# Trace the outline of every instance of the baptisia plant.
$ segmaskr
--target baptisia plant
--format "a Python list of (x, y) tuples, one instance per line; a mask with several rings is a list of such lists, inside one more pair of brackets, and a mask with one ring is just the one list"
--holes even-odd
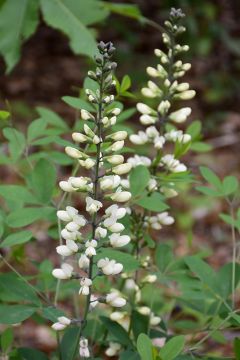
[[(114, 106), (114, 95), (110, 94), (114, 87), (113, 72), (117, 65), (111, 59), (115, 49), (111, 43), (100, 42), (98, 46), (99, 53), (95, 58), (97, 70), (88, 72), (88, 76), (94, 81), (97, 86), (96, 90), (87, 89), (86, 94), (93, 109), (92, 113), (82, 108), (81, 117), (84, 122), (83, 132), (75, 132), (71, 135), (76, 145), (66, 147), (65, 152), (78, 163), (80, 176), (72, 176), (68, 179), (60, 182), (60, 188), (65, 192), (73, 194), (73, 198), (81, 194), (85, 195), (85, 214), (80, 214), (79, 210), (69, 204), (65, 209), (57, 211), (57, 216), (64, 227), (61, 231), (61, 244), (56, 249), (57, 253), (62, 256), (62, 262), (60, 267), (53, 270), (53, 276), (60, 280), (79, 279), (79, 296), (85, 298), (85, 304), (80, 319), (73, 319), (62, 316), (51, 326), (56, 330), (63, 330), (72, 324), (79, 324), (79, 345), (80, 357), (85, 358), (91, 357), (88, 342), (84, 335), (89, 313), (100, 303), (108, 304), (112, 308), (119, 308), (125, 306), (126, 300), (116, 288), (103, 296), (94, 290), (94, 280), (99, 276), (114, 276), (119, 274), (124, 270), (122, 264), (111, 258), (98, 256), (102, 248), (107, 247), (120, 248), (130, 243), (130, 236), (122, 234), (124, 226), (119, 220), (126, 215), (126, 208), (122, 205), (130, 200), (132, 194), (121, 186), (122, 177), (130, 171), (132, 166), (130, 163), (124, 162), (124, 158), (121, 154), (127, 135), (126, 131), (111, 132), (111, 127), (116, 124), (120, 109)], [(74, 266), (76, 262), (72, 261), (75, 257), (78, 266)]]
[[(146, 98), (146, 102), (139, 102), (136, 107), (140, 114), (140, 122), (145, 128), (130, 136), (130, 140), (133, 144), (142, 146), (138, 154), (126, 160), (133, 167), (128, 181), (123, 182), (126, 189), (135, 190), (131, 202), (131, 213), (130, 220), (132, 235), (133, 254), (141, 263), (142, 270), (135, 273), (123, 273), (124, 283), (124, 291), (130, 296), (132, 308), (130, 312), (118, 311), (111, 314), (111, 319), (116, 321), (124, 327), (130, 335), (133, 325), (132, 310), (149, 317), (149, 327), (157, 327), (162, 320), (143, 302), (142, 291), (146, 284), (153, 283), (158, 279), (153, 270), (153, 261), (145, 250), (150, 245), (155, 246), (150, 234), (174, 223), (174, 219), (167, 210), (169, 206), (165, 204), (167, 200), (178, 195), (176, 183), (187, 175), (187, 167), (179, 158), (189, 150), (191, 142), (191, 136), (179, 128), (188, 118), (191, 113), (191, 108), (185, 105), (181, 106), (180, 102), (192, 99), (195, 95), (195, 91), (190, 89), (188, 83), (180, 80), (191, 67), (190, 63), (184, 63), (181, 58), (189, 49), (188, 45), (180, 45), (177, 38), (186, 30), (179, 22), (184, 16), (181, 10), (177, 10), (173, 8), (167, 21), (162, 36), (166, 50), (155, 49), (155, 54), (160, 61), (156, 67), (147, 67), (147, 73), (151, 79), (142, 90), (142, 95)], [(106, 353), (115, 355), (119, 351), (119, 347), (112, 343)], [(138, 182), (142, 190), (140, 194), (133, 181)]]

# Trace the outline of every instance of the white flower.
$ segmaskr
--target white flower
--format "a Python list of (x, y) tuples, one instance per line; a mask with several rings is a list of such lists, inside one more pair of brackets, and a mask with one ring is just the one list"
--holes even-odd
[(142, 279), (143, 284), (144, 283), (152, 283), (156, 282), (157, 278), (158, 277), (154, 274), (150, 274), (146, 276)]
[(89, 268), (90, 261), (88, 257), (85, 254), (81, 254), (80, 259), (79, 257), (78, 264), (80, 269), (85, 269), (85, 270)]
[(112, 232), (113, 233), (117, 233), (122, 232), (125, 228), (123, 224), (119, 223), (116, 222), (116, 223), (108, 227), (108, 230)]
[(111, 175), (107, 176), (104, 176), (104, 177), (100, 179), (100, 186), (102, 190), (111, 190), (115, 188), (120, 185), (121, 180), (120, 176), (116, 175)]
[(119, 208), (118, 205), (114, 204), (110, 206), (105, 210), (105, 214), (109, 216), (114, 217), (117, 219), (119, 219), (123, 218), (126, 214), (126, 209), (122, 207), (123, 208)]
[(90, 197), (86, 197), (86, 211), (90, 213), (91, 214), (96, 213), (103, 205), (100, 201), (93, 199)]
[(110, 346), (106, 349), (105, 354), (110, 357), (116, 356), (121, 349), (121, 345), (117, 343), (113, 342), (110, 342), (109, 345)]
[(98, 268), (100, 268), (102, 272), (106, 275), (116, 275), (120, 273), (123, 269), (123, 265), (119, 263), (118, 263), (114, 260), (109, 260), (109, 258), (103, 258), (105, 259), (100, 259), (97, 264)]
[(60, 331), (65, 329), (69, 324), (70, 326), (71, 320), (64, 316), (62, 316), (57, 318), (58, 322), (54, 323), (51, 327), (56, 331)]
[(121, 186), (125, 189), (129, 189), (130, 187), (130, 183), (128, 179), (122, 179), (121, 182)]
[(80, 346), (79, 351), (80, 357), (85, 358), (89, 358), (90, 356), (90, 354), (88, 346), (88, 340), (86, 338), (82, 337), (81, 336), (80, 342)]
[(154, 326), (158, 325), (161, 321), (161, 318), (157, 316), (155, 316), (152, 312), (150, 315), (150, 325)]
[(69, 206), (67, 206), (66, 209), (66, 211), (62, 210), (57, 211), (57, 217), (61, 220), (65, 222), (67, 222), (72, 221), (74, 216), (78, 214), (78, 210), (73, 207)]
[(155, 179), (151, 178), (148, 183), (147, 187), (150, 192), (157, 190), (157, 181)]
[(106, 136), (106, 139), (111, 139), (115, 141), (119, 141), (124, 140), (127, 138), (127, 132), (125, 131), (118, 131), (114, 133)]
[(130, 135), (129, 140), (130, 138), (130, 141), (134, 144), (140, 145), (144, 144), (148, 142), (148, 137), (146, 133), (142, 131), (139, 131), (138, 134), (134, 134)]
[(94, 296), (96, 295), (91, 295), (90, 300), (90, 310), (92, 310), (99, 304), (98, 300), (98, 297)]
[(61, 245), (56, 248), (57, 253), (61, 255), (62, 256), (69, 256), (77, 252), (78, 251), (78, 247), (76, 243), (72, 240), (67, 240), (66, 243), (66, 245)]
[(88, 241), (86, 242), (85, 247), (86, 247), (85, 254), (89, 257), (95, 256), (96, 255), (96, 251), (95, 249), (97, 246), (97, 241), (93, 239), (94, 240)]
[(130, 241), (131, 240), (129, 236), (127, 235), (120, 235), (120, 233), (115, 233), (111, 235), (110, 235), (109, 239), (112, 247), (122, 247), (128, 244)]
[(124, 161), (124, 157), (122, 155), (116, 154), (115, 155), (104, 157), (105, 160), (111, 164), (116, 165), (122, 164)]
[(145, 115), (141, 115), (140, 118), (140, 122), (144, 125), (148, 125), (155, 124), (157, 120), (157, 117), (155, 116), (151, 116), (147, 114), (143, 114)]
[(92, 187), (91, 179), (88, 177), (70, 177), (69, 180), (69, 184), (70, 182), (71, 186), (77, 189), (84, 190), (90, 190)]
[(101, 227), (97, 227), (95, 231), (95, 237), (98, 238), (105, 238), (107, 235), (107, 230)]
[(112, 292), (108, 294), (107, 294), (106, 298), (106, 302), (112, 306), (115, 307), (122, 307), (126, 305), (126, 300), (120, 296), (120, 293), (116, 290), (112, 290)]
[(169, 101), (168, 100), (165, 100), (161, 101), (158, 107), (158, 111), (161, 115), (165, 115), (169, 109), (171, 105)]
[(125, 317), (126, 313), (125, 312), (121, 312), (117, 311), (116, 312), (112, 312), (110, 315), (110, 319), (114, 321), (119, 321), (123, 319)]
[(187, 117), (191, 114), (191, 110), (192, 111), (190, 107), (186, 107), (174, 112), (173, 112), (169, 115), (169, 119), (177, 123), (181, 123), (185, 121), (186, 121)]
[(149, 115), (153, 113), (155, 113), (154, 110), (147, 105), (143, 103), (138, 103), (136, 106), (138, 111), (143, 114), (145, 115)]
[(68, 192), (72, 192), (76, 190), (77, 189), (73, 188), (69, 182), (70, 181), (60, 181), (59, 184), (60, 187), (63, 191)]
[(157, 215), (158, 220), (161, 224), (166, 225), (170, 225), (174, 223), (174, 218), (170, 216), (169, 216), (168, 212), (163, 212), (158, 214)]
[(79, 292), (79, 294), (81, 294), (85, 296), (89, 295), (90, 290), (89, 289), (89, 288), (92, 284), (92, 280), (88, 278), (83, 278), (80, 280), (80, 284), (81, 286)]
[(110, 147), (106, 149), (106, 151), (110, 151), (114, 152), (118, 151), (122, 149), (124, 145), (124, 140), (119, 140), (121, 141), (117, 141), (113, 143)]
[(167, 167), (168, 169), (169, 170), (175, 173), (179, 172), (183, 172), (187, 170), (186, 166), (183, 164), (178, 161), (180, 160), (175, 159), (173, 155), (169, 154), (166, 155), (161, 158), (161, 163)]
[(77, 132), (76, 132), (72, 134), (72, 138), (75, 142), (82, 143), (86, 142), (90, 139), (87, 136), (81, 133)]
[(149, 157), (135, 155), (134, 157), (127, 158), (129, 159), (126, 161), (132, 165), (132, 167), (135, 167), (139, 165), (146, 165), (144, 166), (149, 167), (151, 164), (151, 159), (147, 158)]
[[(164, 195), (166, 198), (170, 198), (174, 197), (178, 195), (177, 191), (175, 189), (168, 187), (164, 186), (160, 188), (160, 190)], [(168, 184), (171, 185), (175, 185), (172, 183)]]
[(89, 158), (85, 160), (78, 160), (79, 164), (83, 167), (87, 169), (91, 169), (93, 166), (94, 168), (95, 162), (96, 161), (90, 158)]
[(189, 100), (195, 97), (196, 93), (196, 91), (194, 90), (189, 90), (182, 92), (174, 96), (177, 98), (183, 100)]
[(131, 193), (127, 191), (121, 191), (121, 190), (119, 187), (116, 192), (109, 197), (114, 201), (120, 202), (124, 202), (129, 201), (131, 197)]
[(191, 139), (191, 135), (187, 134), (182, 134), (184, 133), (180, 130), (171, 130), (171, 131), (165, 134), (165, 138), (168, 140), (175, 142), (177, 141), (183, 143), (183, 144), (189, 142)]
[(111, 110), (111, 114), (116, 115), (116, 116), (120, 114), (121, 113), (121, 109), (119, 108), (115, 108)]
[(86, 157), (82, 152), (75, 148), (71, 147), (70, 148), (69, 146), (65, 148), (65, 151), (67, 155), (73, 158), (77, 159), (81, 158)]
[(137, 310), (140, 314), (145, 315), (150, 315), (151, 311), (151, 310), (150, 308), (146, 306), (141, 306), (143, 307), (138, 307)]
[(84, 120), (93, 120), (95, 119), (93, 115), (91, 113), (84, 109), (81, 109), (81, 118)]
[(154, 147), (157, 149), (162, 149), (165, 142), (165, 140), (164, 136), (158, 136), (154, 138)]
[(112, 168), (112, 172), (118, 175), (122, 175), (128, 173), (131, 169), (132, 167), (130, 163), (126, 163), (119, 165)]
[(149, 139), (152, 139), (160, 135), (159, 134), (159, 133), (155, 126), (151, 126), (146, 129), (146, 134)]
[(52, 272), (52, 275), (57, 278), (60, 279), (70, 279), (72, 275), (73, 269), (74, 268), (70, 265), (66, 263), (63, 263), (61, 266), (61, 268), (54, 269)]

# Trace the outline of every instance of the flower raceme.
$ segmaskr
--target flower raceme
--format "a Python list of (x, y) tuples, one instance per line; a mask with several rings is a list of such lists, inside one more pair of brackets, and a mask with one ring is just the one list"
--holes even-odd
[[(91, 112), (81, 109), (81, 117), (84, 122), (83, 132), (73, 132), (72, 137), (76, 145), (66, 147), (65, 151), (82, 169), (81, 173), (88, 172), (88, 176), (73, 176), (59, 183), (60, 188), (67, 193), (81, 193), (85, 198), (85, 215), (81, 215), (75, 207), (67, 205), (65, 209), (57, 211), (59, 222), (65, 224), (61, 232), (61, 243), (56, 249), (57, 253), (68, 261), (52, 271), (53, 276), (60, 280), (73, 279), (80, 279), (79, 295), (85, 297), (85, 308), (78, 323), (80, 324), (79, 350), (82, 357), (86, 358), (91, 357), (87, 339), (83, 337), (85, 328), (89, 313), (102, 301), (112, 307), (123, 307), (126, 303), (120, 292), (113, 290), (104, 296), (93, 294), (94, 280), (97, 276), (112, 276), (120, 274), (123, 270), (123, 265), (115, 260), (101, 255), (102, 249), (107, 246), (121, 248), (129, 243), (131, 239), (128, 235), (121, 234), (125, 228), (120, 220), (126, 215), (126, 208), (116, 203), (126, 203), (131, 197), (131, 193), (124, 188), (121, 183), (125, 179), (121, 177), (128, 174), (132, 167), (130, 163), (124, 163), (124, 158), (121, 152), (124, 146), (124, 142), (127, 137), (127, 131), (120, 131), (112, 132), (111, 128), (117, 121), (120, 109), (114, 106), (114, 97), (110, 92), (114, 85), (113, 74), (116, 64), (110, 60), (115, 49), (112, 44), (100, 42), (98, 46), (99, 52), (95, 59), (97, 66), (96, 71), (89, 71), (88, 76), (98, 84), (98, 90), (86, 89), (88, 99), (95, 111)], [(61, 316), (52, 327), (56, 330), (63, 330), (71, 324), (71, 320)], [(77, 259), (79, 271), (70, 264), (72, 255)]]

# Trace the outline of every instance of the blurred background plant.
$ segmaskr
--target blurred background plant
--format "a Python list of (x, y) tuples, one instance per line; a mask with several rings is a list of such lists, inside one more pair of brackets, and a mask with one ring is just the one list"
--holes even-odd
[[(19, 346), (36, 347), (47, 353), (56, 347), (54, 337), (50, 337), (44, 318), (54, 321), (56, 315), (52, 313), (49, 297), (54, 281), (51, 276), (52, 262), (56, 262), (54, 251), (55, 244), (49, 242), (49, 238), (57, 238), (57, 228), (54, 224), (56, 203), (52, 203), (52, 197), (57, 200), (59, 193), (55, 186), (57, 179), (56, 168), (60, 179), (69, 172), (70, 159), (58, 150), (68, 144), (68, 136), (75, 127), (79, 128), (78, 116), (83, 101), (78, 98), (83, 92), (81, 87), (87, 68), (92, 65), (91, 55), (95, 52), (96, 38), (113, 41), (118, 48), (116, 60), (119, 64), (117, 88), (118, 100), (124, 100), (128, 108), (122, 115), (120, 129), (126, 129), (130, 134), (137, 123), (134, 94), (141, 98), (140, 90), (147, 77), (145, 73), (146, 65), (154, 62), (153, 49), (161, 46), (161, 35), (155, 24), (160, 24), (167, 16), (171, 6), (181, 7), (186, 14), (185, 23), (187, 30), (182, 39), (191, 46), (187, 57), (192, 61), (192, 69), (187, 80), (197, 92), (197, 96), (192, 102), (194, 118), (201, 120), (192, 124), (192, 132), (195, 136), (195, 151), (188, 155), (187, 161), (195, 174), (199, 163), (210, 167), (222, 178), (229, 174), (237, 174), (240, 165), (239, 152), (240, 117), (239, 113), (240, 29), (239, 21), (240, 9), (237, 1), (219, 0), (214, 2), (185, 0), (169, 1), (144, 0), (129, 1), (124, 4), (118, 1), (52, 0), (0, 0), (0, 51), (1, 55), (0, 104), (1, 140), (2, 144), (0, 156), (1, 176), (0, 192), (2, 205), (1, 214), (1, 252), (8, 263), (13, 264), (21, 273), (28, 274), (27, 280), (35, 280), (37, 290), (30, 289), (23, 278), (19, 287), (19, 277), (3, 260), (0, 265), (4, 271), (0, 280), (1, 299), (6, 302), (16, 302), (24, 297), (26, 302), (16, 310), (20, 317), (10, 319), (10, 323), (19, 322), (33, 314), (34, 321), (27, 321), (25, 326), (13, 328)], [(230, 205), (217, 195), (209, 203), (209, 195), (203, 196), (196, 191), (189, 193), (189, 183), (182, 187), (181, 200), (176, 201), (174, 210), (177, 223), (173, 229), (160, 233), (165, 243), (161, 245), (170, 255), (172, 246), (176, 257), (190, 255), (198, 251), (217, 270), (232, 259), (231, 233), (232, 221), (225, 215)], [(219, 333), (207, 339), (206, 347), (216, 356), (233, 354), (232, 335), (228, 331), (224, 339)], [(163, 305), (163, 312), (172, 310), (172, 329), (184, 328), (191, 329), (192, 312), (184, 324), (177, 307), (172, 303)], [(11, 348), (12, 330), (6, 329), (1, 338), (3, 354)], [(45, 293), (41, 315), (33, 313), (40, 303), (35, 291)], [(20, 355), (27, 359), (37, 358), (36, 351), (32, 356), (23, 348)], [(2, 307), (0, 311), (0, 317), (3, 323), (4, 315), (11, 309)], [(227, 226), (218, 220), (220, 211), (224, 213), (222, 217)], [(205, 143), (201, 142), (201, 124)], [(71, 289), (65, 288), (64, 297)], [(49, 220), (37, 222), (44, 217)], [(236, 307), (240, 300), (236, 297)], [(240, 345), (235, 341), (235, 349)], [(18, 357), (13, 352), (12, 359)], [(47, 179), (49, 185), (44, 188)]]

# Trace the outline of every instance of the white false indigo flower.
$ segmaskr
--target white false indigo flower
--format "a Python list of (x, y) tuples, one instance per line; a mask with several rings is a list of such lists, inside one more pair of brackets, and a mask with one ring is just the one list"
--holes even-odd
[(165, 144), (165, 140), (164, 136), (156, 136), (154, 139), (154, 147), (157, 149), (162, 149), (164, 144)]
[(90, 197), (86, 197), (86, 211), (90, 213), (91, 214), (96, 213), (103, 205), (100, 201), (93, 199)]
[(121, 182), (121, 180), (120, 176), (116, 175), (110, 175), (108, 176), (104, 176), (104, 177), (100, 179), (100, 186), (103, 191), (107, 190), (111, 190), (119, 186)]
[(122, 247), (128, 244), (130, 241), (131, 240), (129, 236), (127, 235), (120, 235), (120, 233), (114, 233), (110, 235), (109, 238), (111, 246), (115, 248)]
[(147, 105), (143, 103), (137, 103), (136, 108), (137, 106), (137, 110), (141, 113), (145, 115), (149, 115), (157, 113), (151, 108)]
[(157, 181), (155, 179), (151, 178), (148, 183), (147, 188), (150, 192), (157, 190)]
[(96, 255), (96, 249), (95, 249), (97, 246), (97, 241), (93, 239), (94, 240), (88, 241), (87, 241), (85, 245), (86, 249), (85, 252), (86, 256), (91, 257)]
[(170, 154), (166, 154), (168, 155), (163, 156), (161, 160), (161, 163), (169, 169), (167, 170), (169, 170), (175, 173), (182, 172), (183, 172), (187, 171), (187, 167), (178, 160), (174, 158), (174, 156)]
[(122, 207), (123, 208), (119, 208), (118, 205), (114, 204), (110, 206), (105, 210), (105, 214), (109, 216), (114, 217), (117, 219), (119, 219), (123, 218), (126, 214), (126, 209)]
[(118, 131), (114, 133), (106, 136), (106, 139), (111, 139), (115, 141), (119, 141), (124, 140), (127, 138), (127, 132), (125, 131)]
[(82, 269), (87, 270), (89, 267), (90, 261), (88, 257), (87, 258), (86, 254), (81, 254), (81, 255), (78, 261), (78, 265), (80, 269)]
[(153, 283), (157, 281), (157, 276), (154, 274), (151, 274), (147, 275), (142, 279), (142, 283)]
[(107, 235), (107, 230), (101, 227), (97, 227), (95, 231), (95, 236), (97, 239), (100, 238), (105, 238)]
[(104, 156), (104, 160), (105, 160), (111, 164), (114, 165), (118, 165), (123, 163), (124, 161), (124, 157), (122, 155), (116, 154), (117, 155), (113, 155), (105, 157)]
[(175, 95), (174, 97), (177, 99), (186, 100), (190, 100), (195, 97), (196, 93), (195, 90), (189, 90), (185, 91)]
[(89, 289), (92, 284), (92, 280), (88, 278), (82, 278), (80, 281), (81, 288), (80, 286), (79, 294), (86, 296), (88, 296), (90, 291)]
[(77, 190), (68, 182), (70, 181), (60, 181), (59, 184), (59, 186), (63, 191), (68, 192), (73, 192)]
[(155, 116), (151, 116), (147, 114), (143, 114), (145, 115), (141, 115), (140, 118), (140, 122), (144, 125), (148, 125), (155, 124), (157, 121), (157, 117)]
[(121, 349), (121, 345), (119, 343), (111, 342), (110, 341), (109, 346), (106, 350), (105, 353), (108, 357), (112, 357), (117, 355)]
[(63, 280), (66, 279), (70, 279), (72, 276), (73, 271), (73, 267), (70, 265), (66, 263), (63, 263), (61, 266), (61, 268), (57, 268), (52, 271), (52, 274), (55, 278)]
[(124, 140), (119, 140), (121, 141), (117, 141), (113, 143), (110, 147), (106, 149), (106, 152), (114, 152), (118, 151), (122, 149), (124, 145)]
[(169, 118), (171, 120), (174, 122), (179, 123), (185, 122), (187, 118), (191, 113), (191, 109), (190, 107), (186, 107), (177, 111), (170, 113)]
[(134, 155), (136, 156), (128, 158), (127, 162), (130, 163), (133, 168), (139, 165), (143, 165), (147, 167), (150, 167), (152, 162), (151, 159), (145, 156)]
[(56, 248), (57, 253), (62, 256), (67, 257), (65, 256), (69, 256), (77, 252), (78, 251), (78, 247), (76, 243), (72, 240), (66, 240), (66, 245), (61, 245)]
[(85, 358), (89, 358), (90, 356), (90, 354), (88, 346), (88, 340), (86, 338), (82, 337), (81, 336), (80, 342), (80, 346), (79, 351), (80, 357)]
[(159, 325), (161, 321), (161, 317), (155, 316), (152, 312), (150, 315), (150, 324), (151, 326), (155, 326)]
[(93, 120), (95, 119), (93, 115), (91, 113), (84, 109), (81, 109), (80, 115), (81, 113), (81, 118), (84, 120)]
[(106, 303), (114, 307), (122, 307), (126, 305), (126, 300), (122, 297), (120, 296), (120, 292), (116, 290), (112, 290), (111, 293), (107, 294), (106, 299)]
[(66, 154), (71, 157), (75, 159), (86, 158), (86, 155), (77, 149), (73, 147), (67, 146), (65, 149)]
[(122, 175), (128, 173), (131, 169), (132, 167), (130, 163), (128, 163), (130, 162), (126, 163), (113, 167), (112, 170), (113, 173), (118, 175)]
[(123, 269), (123, 265), (120, 263), (118, 263), (114, 260), (109, 260), (109, 258), (103, 258), (105, 259), (100, 259), (97, 264), (98, 268), (106, 275), (116, 275), (120, 273)]
[(143, 131), (139, 131), (138, 134), (134, 134), (130, 135), (130, 137), (129, 138), (132, 143), (138, 145), (142, 145), (148, 142), (148, 138), (147, 134)]
[(87, 160), (78, 160), (79, 164), (83, 167), (87, 169), (90, 169), (94, 167), (96, 162), (94, 162), (96, 161), (90, 158), (85, 159)]
[(109, 197), (114, 201), (121, 202), (125, 202), (129, 201), (131, 197), (131, 193), (127, 191), (121, 191), (121, 190), (119, 187), (116, 192)]
[(81, 133), (77, 132), (76, 132), (72, 134), (72, 138), (75, 142), (80, 143), (84, 143), (89, 141), (89, 137)]
[(64, 316), (62, 316), (57, 318), (58, 322), (57, 322), (52, 325), (52, 327), (55, 331), (59, 331), (64, 330), (67, 326), (71, 324), (71, 320), (68, 318)]

